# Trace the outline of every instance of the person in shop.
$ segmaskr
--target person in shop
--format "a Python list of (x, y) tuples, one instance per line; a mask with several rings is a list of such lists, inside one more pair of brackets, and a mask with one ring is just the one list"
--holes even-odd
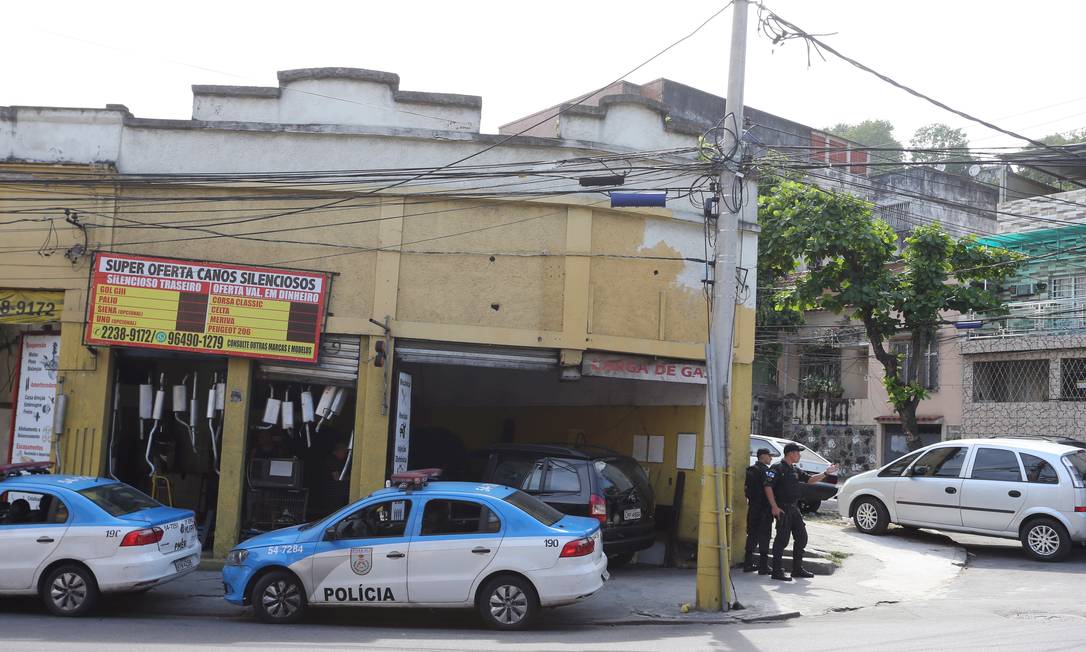
[(350, 473), (343, 474), (343, 470), (349, 456), (349, 448), (345, 441), (336, 439), (330, 452), (321, 458), (317, 466), (314, 487), (316, 494), (315, 504), (322, 514), (328, 514), (345, 505), (349, 499), (349, 491)]

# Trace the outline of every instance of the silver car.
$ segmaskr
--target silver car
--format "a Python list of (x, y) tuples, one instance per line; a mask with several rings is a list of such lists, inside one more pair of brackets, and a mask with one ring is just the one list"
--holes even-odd
[(883, 534), (890, 523), (918, 527), (1019, 539), (1030, 556), (1040, 561), (1057, 561), (1067, 557), (1073, 543), (1086, 543), (1086, 450), (1074, 444), (1025, 439), (973, 439), (941, 442), (912, 452), (885, 466), (847, 479), (838, 495), (840, 515), (851, 518), (862, 533)]

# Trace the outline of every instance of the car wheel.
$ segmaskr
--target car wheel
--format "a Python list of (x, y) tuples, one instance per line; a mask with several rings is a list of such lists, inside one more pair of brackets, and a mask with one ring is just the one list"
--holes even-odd
[(1071, 548), (1071, 540), (1064, 527), (1058, 521), (1048, 518), (1041, 518), (1032, 521), (1022, 530), (1021, 537), (1022, 544), (1029, 556), (1036, 560), (1050, 562), (1063, 560), (1069, 553)]
[(802, 501), (798, 504), (802, 514), (812, 514), (817, 512), (822, 503), (822, 500), (812, 500), (808, 501)]
[(55, 615), (72, 617), (84, 615), (95, 606), (100, 595), (96, 581), (92, 573), (84, 567), (73, 564), (67, 564), (58, 567), (50, 572), (43, 580), (40, 592), (42, 599), (49, 611)]
[(303, 586), (296, 576), (286, 571), (274, 571), (259, 579), (254, 585), (250, 596), (250, 600), (257, 618), (263, 622), (277, 624), (297, 623), (302, 617), (306, 604)]
[(517, 630), (529, 627), (539, 614), (540, 608), (538, 598), (534, 589), (528, 581), (514, 575), (502, 575), (489, 580), (482, 586), (478, 595), (477, 605), (483, 620), (489, 627), (502, 630)]
[(616, 569), (624, 566), (628, 564), (632, 561), (634, 554), (632, 553), (621, 553), (608, 556), (608, 569)]
[(885, 533), (889, 524), (889, 515), (885, 507), (877, 498), (862, 498), (857, 504), (853, 513), (853, 519), (857, 529), (866, 534), (879, 535)]

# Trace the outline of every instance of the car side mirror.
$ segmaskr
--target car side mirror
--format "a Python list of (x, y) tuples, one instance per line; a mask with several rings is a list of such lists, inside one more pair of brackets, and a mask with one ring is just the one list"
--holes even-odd
[(329, 540), (329, 541), (337, 539), (337, 530), (336, 526), (329, 526), (325, 531), (325, 540)]
[(922, 466), (914, 466), (909, 474), (912, 476), (925, 476), (929, 475), (930, 469), (928, 466)]

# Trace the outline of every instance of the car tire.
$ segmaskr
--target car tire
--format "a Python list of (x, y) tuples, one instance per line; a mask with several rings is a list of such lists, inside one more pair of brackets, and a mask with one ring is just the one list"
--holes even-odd
[(853, 520), (858, 530), (866, 534), (875, 535), (880, 535), (885, 533), (889, 525), (889, 514), (882, 502), (875, 498), (865, 497), (858, 501), (853, 511)]
[(1070, 552), (1072, 545), (1069, 535), (1063, 525), (1053, 518), (1039, 518), (1029, 522), (1022, 529), (1020, 538), (1024, 549), (1030, 557), (1038, 561), (1051, 562), (1061, 561), (1067, 557)]
[(808, 514), (813, 514), (817, 512), (822, 503), (822, 500), (811, 500), (807, 501), (803, 501), (799, 502), (799, 506), (801, 513)]
[(633, 560), (634, 553), (619, 553), (608, 556), (608, 569), (616, 569), (627, 565)]
[(306, 608), (305, 590), (302, 584), (294, 574), (286, 571), (272, 571), (259, 579), (254, 585), (250, 595), (250, 602), (258, 619), (263, 622), (274, 624), (291, 624), (300, 621)]
[(526, 579), (513, 575), (499, 575), (489, 580), (482, 585), (477, 596), (477, 606), (483, 621), (488, 627), (499, 630), (520, 630), (530, 627), (539, 615), (540, 610), (539, 599), (533, 586)]
[(86, 567), (75, 564), (65, 564), (55, 568), (46, 575), (40, 585), (40, 595), (47, 609), (54, 615), (72, 617), (83, 616), (97, 605), (100, 594), (95, 577)]

